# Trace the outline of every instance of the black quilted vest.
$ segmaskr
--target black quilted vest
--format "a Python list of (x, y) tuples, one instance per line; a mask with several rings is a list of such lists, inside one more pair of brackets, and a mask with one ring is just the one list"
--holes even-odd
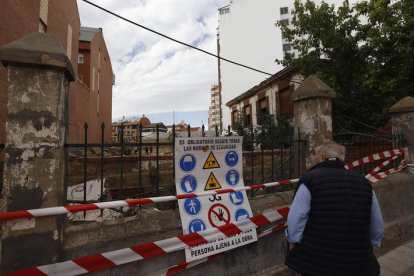
[(364, 177), (354, 172), (344, 168), (344, 163), (338, 160), (327, 160), (317, 165), (304, 174), (299, 183), (305, 184), (311, 195), (311, 209), (301, 242), (289, 253), (286, 259), (286, 264), (296, 271), (305, 275), (331, 276), (336, 275), (359, 275), (363, 276), (375, 275), (375, 265), (369, 238), (370, 219), (372, 198), (372, 187)]

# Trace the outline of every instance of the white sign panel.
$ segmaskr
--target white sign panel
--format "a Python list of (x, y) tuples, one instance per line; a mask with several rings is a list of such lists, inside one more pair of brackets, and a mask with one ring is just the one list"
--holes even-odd
[[(212, 137), (176, 138), (175, 149), (176, 187), (177, 195), (232, 188), (244, 187), (242, 164), (242, 137), (234, 136), (230, 137)], [(245, 190), (231, 193), (194, 198), (189, 198), (178, 201), (184, 235), (204, 230), (208, 228), (223, 226), (231, 222), (237, 222), (251, 217), (252, 213)], [(257, 241), (256, 229), (252, 229), (230, 237), (224, 237), (214, 241), (186, 249), (186, 262), (199, 259), (250, 243)]]

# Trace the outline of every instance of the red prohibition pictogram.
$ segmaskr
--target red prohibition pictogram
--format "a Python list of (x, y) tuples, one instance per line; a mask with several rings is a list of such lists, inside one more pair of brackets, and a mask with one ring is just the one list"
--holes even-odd
[(217, 227), (225, 225), (229, 223), (230, 223), (230, 213), (226, 206), (222, 204), (218, 203), (211, 206), (208, 212), (208, 218), (210, 223), (213, 227)]

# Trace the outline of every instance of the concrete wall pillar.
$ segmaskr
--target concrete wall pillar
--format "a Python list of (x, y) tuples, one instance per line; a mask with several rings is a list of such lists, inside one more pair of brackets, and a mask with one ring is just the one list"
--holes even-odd
[[(56, 38), (49, 34), (39, 33), (32, 33), (18, 40), (5, 45), (0, 48), (0, 59), (7, 68), (8, 78), (8, 110), (6, 122), (6, 139), (4, 169), (4, 185), (3, 189), (4, 203), (1, 211), (14, 211), (58, 206), (63, 203), (65, 193), (65, 178), (66, 170), (64, 145), (68, 135), (68, 92), (69, 82), (74, 80), (74, 73), (69, 59)], [(22, 268), (55, 262), (59, 260), (59, 254), (62, 242), (62, 217), (49, 217), (7, 221), (2, 223), (1, 248), (1, 272), (13, 271)]]
[(313, 74), (305, 79), (299, 87), (292, 93), (291, 98), (294, 104), (294, 116), (293, 121), (295, 138), (306, 141), (302, 143), (295, 143), (296, 146), (295, 151), (296, 161), (295, 172), (296, 176), (300, 176), (305, 170), (313, 165), (316, 147), (326, 140), (332, 140), (332, 99), (337, 95), (331, 88)]
[(392, 130), (393, 134), (401, 134), (407, 144), (407, 149), (405, 153), (405, 159), (407, 163), (414, 164), (414, 97), (408, 96), (395, 103), (389, 110), (390, 115), (391, 113), (392, 119)]

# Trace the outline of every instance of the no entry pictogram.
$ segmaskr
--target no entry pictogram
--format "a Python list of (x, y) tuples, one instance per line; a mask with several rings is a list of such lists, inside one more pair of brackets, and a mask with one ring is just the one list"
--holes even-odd
[(208, 212), (208, 218), (210, 223), (213, 227), (217, 227), (225, 225), (229, 223), (230, 223), (230, 213), (228, 209), (225, 205), (218, 203), (211, 206)]

